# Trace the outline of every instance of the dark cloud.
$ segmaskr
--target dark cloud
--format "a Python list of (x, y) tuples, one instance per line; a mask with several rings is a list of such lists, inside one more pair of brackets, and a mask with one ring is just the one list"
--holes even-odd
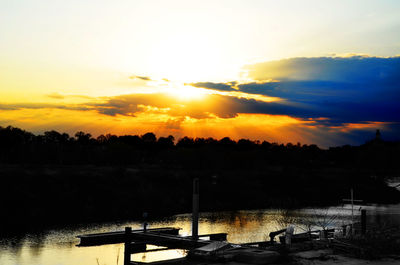
[(128, 78), (133, 79), (139, 79), (145, 81), (149, 81), (153, 80), (151, 78), (146, 76), (141, 76), (133, 75)]
[(286, 115), (312, 122), (312, 124), (328, 128), (352, 123), (385, 122), (400, 123), (400, 63), (400, 58), (351, 57), (349, 58), (297, 58), (248, 66), (250, 76), (260, 80), (248, 83), (229, 82), (225, 83), (202, 82), (189, 84), (193, 86), (222, 91), (236, 91), (245, 93), (278, 97), (283, 100), (270, 102), (217, 94), (207, 95), (204, 100), (182, 101), (175, 97), (164, 94), (133, 94), (104, 98), (100, 101), (93, 99), (84, 104), (69, 105), (55, 104), (0, 104), (0, 109), (7, 110), (26, 108), (55, 108), (77, 110), (94, 110), (102, 114), (112, 116), (120, 115), (133, 116), (143, 112), (164, 113), (169, 115), (176, 121), (186, 116), (199, 119), (215, 117), (226, 118), (232, 118), (241, 113), (250, 114)]
[[(361, 144), (374, 137), (374, 132), (377, 128), (384, 129), (385, 135), (385, 139), (389, 140), (398, 139), (398, 133), (400, 130), (400, 122), (391, 122), (393, 118), (389, 115), (383, 114), (372, 106), (366, 111), (358, 105), (353, 105), (354, 109), (345, 109), (344, 105), (334, 106), (328, 106), (316, 108), (313, 104), (295, 103), (290, 101), (266, 102), (243, 98), (221, 95), (210, 95), (207, 99), (207, 105), (202, 101), (194, 101), (187, 104), (183, 104), (174, 98), (161, 94), (154, 95), (149, 94), (147, 95), (127, 95), (111, 98), (106, 102), (99, 104), (95, 107), (99, 112), (108, 115), (132, 115), (145, 111), (138, 105), (147, 105), (159, 108), (169, 108), (166, 113), (172, 117), (167, 124), (168, 129), (179, 129), (180, 124), (186, 116), (199, 119), (210, 118), (215, 116), (227, 119), (236, 117), (239, 113), (248, 114), (257, 114), (286, 115), (302, 119), (304, 122), (296, 126), (292, 125), (288, 128), (282, 128), (282, 130), (298, 131), (299, 134), (303, 134), (312, 142), (318, 143), (324, 146), (331, 146), (350, 143), (355, 144)], [(375, 121), (380, 120), (378, 123), (362, 121), (367, 120)], [(326, 120), (319, 117), (328, 117)]]
[(95, 102), (85, 103), (93, 109), (96, 110), (100, 113), (108, 115), (114, 116), (118, 114), (122, 115), (133, 116), (137, 113), (143, 111), (143, 108), (139, 106), (150, 106), (160, 108), (165, 108), (170, 107), (171, 99), (163, 94), (132, 94), (128, 95), (124, 95), (106, 98), (101, 102)]
[(164, 94), (133, 94), (129, 95), (123, 95), (109, 98), (103, 102), (99, 103), (88, 103), (89, 106), (100, 113), (113, 116), (117, 114), (131, 116), (148, 110), (140, 106), (148, 106), (160, 109), (167, 109), (166, 113), (174, 117), (184, 117), (186, 116), (199, 119), (215, 116), (222, 118), (231, 118), (236, 117), (239, 113), (254, 114), (265, 114), (288, 115), (304, 118), (309, 117), (321, 117), (311, 108), (304, 104), (285, 102), (270, 102), (258, 101), (253, 99), (239, 98), (231, 96), (219, 95), (209, 95), (205, 101), (201, 100), (187, 102), (183, 102), (173, 97), (168, 96)]
[(352, 83), (357, 82), (366, 83), (388, 81), (398, 81), (400, 72), (399, 63), (400, 57), (383, 58), (381, 57), (370, 57), (354, 56), (352, 57), (326, 57), (304, 58), (294, 58), (267, 62), (249, 65), (244, 68), (248, 70), (249, 77), (256, 80), (267, 80), (271, 79), (276, 80), (318, 80), (323, 81), (346, 82)]
[(0, 110), (17, 110), (21, 108), (16, 107), (13, 103), (12, 105), (10, 104), (1, 104), (0, 102)]
[(193, 86), (222, 91), (237, 91), (245, 93), (283, 98), (283, 101), (269, 103), (252, 100), (241, 99), (230, 97), (223, 100), (226, 111), (222, 116), (226, 117), (233, 116), (238, 113), (258, 113), (286, 115), (304, 119), (314, 119), (320, 117), (328, 118), (317, 122), (326, 126), (334, 126), (346, 123), (374, 121), (391, 122), (400, 122), (400, 70), (400, 57), (385, 58), (355, 56), (346, 58), (334, 57), (304, 58), (295, 58), (256, 64), (247, 66), (248, 74), (255, 82), (238, 84), (237, 82), (223, 83), (204, 82), (189, 84)]
[(292, 102), (303, 103), (307, 104), (323, 117), (328, 117), (332, 121), (350, 122), (369, 121), (400, 121), (400, 107), (398, 103), (400, 99), (400, 57), (387, 58), (365, 57), (350, 57), (348, 58), (298, 58), (260, 64), (250, 67), (250, 76), (263, 79), (268, 78), (281, 79), (280, 82), (260, 84), (246, 84), (239, 86), (239, 90), (283, 98)]
[[(191, 84), (195, 86), (223, 91), (237, 91), (245, 93), (277, 97), (285, 100), (283, 102), (267, 103), (255, 101), (249, 102), (236, 102), (237, 106), (230, 106), (240, 112), (256, 112), (270, 114), (280, 114), (303, 118), (310, 118), (325, 117), (329, 119), (322, 121), (327, 125), (333, 125), (354, 122), (377, 121), (387, 121), (400, 122), (400, 67), (400, 57), (384, 58), (355, 56), (346, 58), (327, 57), (315, 58), (295, 58), (257, 64), (245, 67), (249, 70), (249, 76), (258, 81), (244, 84), (230, 83), (215, 83), (207, 82)], [(261, 81), (263, 80), (276, 80), (274, 81)]]
[(38, 103), (16, 103), (10, 104), (0, 103), (0, 110), (10, 110), (31, 109), (46, 109), (44, 108), (52, 109), (56, 109), (77, 110), (90, 110), (91, 108), (86, 106), (82, 104), (76, 104), (70, 105), (58, 104)]
[(197, 82), (199, 83), (194, 83), (184, 84), (186, 85), (190, 85), (196, 87), (202, 88), (211, 89), (222, 91), (235, 91), (237, 90), (232, 87), (236, 85), (236, 82), (224, 83), (203, 82), (202, 82)]

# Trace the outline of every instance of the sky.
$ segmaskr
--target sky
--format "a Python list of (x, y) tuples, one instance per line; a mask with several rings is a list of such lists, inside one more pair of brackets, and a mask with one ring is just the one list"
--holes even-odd
[(5, 127), (9, 125), (39, 134), (51, 129), (72, 134), (82, 130), (95, 136), (108, 133), (120, 135), (153, 132), (158, 136), (174, 135), (177, 140), (182, 136), (262, 140), (269, 142), (315, 144), (325, 147), (349, 144), (358, 145), (374, 137), (376, 129), (380, 129), (383, 140), (399, 140), (400, 123), (400, 2), (396, 0), (276, 1), (223, 1), (182, 1), (124, 0), (120, 1), (2, 0), (0, 4), (0, 126)]

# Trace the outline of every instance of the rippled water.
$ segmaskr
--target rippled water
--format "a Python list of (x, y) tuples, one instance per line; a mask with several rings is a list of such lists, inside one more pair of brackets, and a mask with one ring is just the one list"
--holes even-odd
[[(76, 235), (91, 233), (116, 231), (123, 230), (125, 226), (130, 226), (134, 229), (141, 228), (141, 223), (133, 222), (97, 224), (87, 225), (68, 229), (50, 230), (39, 233), (9, 238), (0, 238), (0, 265), (18, 264), (23, 265), (52, 265), (56, 264), (109, 265), (123, 264), (123, 244), (119, 244), (89, 247), (75, 247), (80, 242)], [(290, 224), (295, 224), (297, 232), (302, 232), (309, 222), (330, 226), (338, 226), (351, 221), (351, 208), (348, 204), (344, 207), (335, 207), (324, 209), (304, 209), (291, 211), (273, 210), (262, 210), (209, 213), (200, 213), (199, 228), (199, 233), (203, 234), (224, 232), (228, 233), (228, 241), (234, 243), (241, 243), (268, 240), (269, 232), (277, 230)], [(367, 206), (368, 222), (396, 223), (400, 225), (400, 205), (391, 205), (387, 206)], [(164, 219), (149, 222), (150, 227), (181, 227), (180, 235), (191, 235), (191, 214), (183, 214)], [(169, 250), (150, 253), (132, 255), (133, 260), (148, 262), (152, 261), (179, 257), (186, 254), (181, 250)], [(356, 218), (360, 214), (358, 206), (354, 211)]]

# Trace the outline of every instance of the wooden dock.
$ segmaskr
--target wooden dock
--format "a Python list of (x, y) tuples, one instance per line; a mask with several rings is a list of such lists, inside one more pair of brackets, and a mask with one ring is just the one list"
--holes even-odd
[[(227, 233), (219, 233), (199, 235), (197, 239), (190, 236), (179, 236), (179, 228), (168, 227), (164, 228), (157, 228), (142, 230), (133, 230), (129, 227), (126, 227), (124, 231), (90, 234), (77, 236), (80, 240), (79, 247), (92, 246), (96, 246), (108, 244), (113, 244), (124, 243), (124, 265), (131, 264), (131, 254), (153, 251), (157, 251), (169, 249), (181, 249), (192, 250), (192, 249), (205, 246), (217, 241), (225, 241), (227, 237)], [(147, 245), (154, 245), (164, 247), (160, 249), (147, 249)], [(207, 237), (210, 239), (202, 239)]]
[[(124, 243), (126, 238), (125, 231), (115, 231), (117, 232), (112, 232), (100, 233), (81, 235), (77, 237), (80, 238), (80, 243), (78, 246), (82, 247), (87, 246), (96, 246), (108, 244), (113, 244)], [(180, 228), (166, 227), (164, 228), (159, 228), (147, 229), (146, 231), (153, 234), (174, 235), (178, 235)], [(142, 229), (138, 230), (131, 230), (132, 234), (142, 233), (145, 231)]]
[[(225, 233), (216, 233), (199, 235), (200, 240), (195, 240), (190, 236), (180, 236), (179, 233), (180, 228), (167, 227), (165, 228), (156, 228), (144, 230), (132, 230), (127, 235), (126, 231), (121, 231), (101, 233), (81, 235), (77, 237), (80, 238), (80, 242), (79, 247), (92, 246), (96, 246), (108, 244), (112, 244), (125, 243), (127, 239), (136, 243), (143, 243), (164, 246), (169, 246), (173, 245), (184, 249), (191, 249), (193, 242), (198, 242), (199, 245), (207, 244), (213, 241), (221, 241), (226, 240), (227, 234)], [(205, 237), (209, 237), (209, 240), (204, 240)]]

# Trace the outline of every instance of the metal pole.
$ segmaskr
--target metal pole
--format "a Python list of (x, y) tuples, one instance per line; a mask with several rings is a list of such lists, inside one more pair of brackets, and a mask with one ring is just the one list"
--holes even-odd
[(196, 177), (193, 181), (193, 203), (192, 222), (192, 238), (193, 240), (197, 240), (198, 238), (198, 228), (199, 208), (199, 179), (197, 178)]

